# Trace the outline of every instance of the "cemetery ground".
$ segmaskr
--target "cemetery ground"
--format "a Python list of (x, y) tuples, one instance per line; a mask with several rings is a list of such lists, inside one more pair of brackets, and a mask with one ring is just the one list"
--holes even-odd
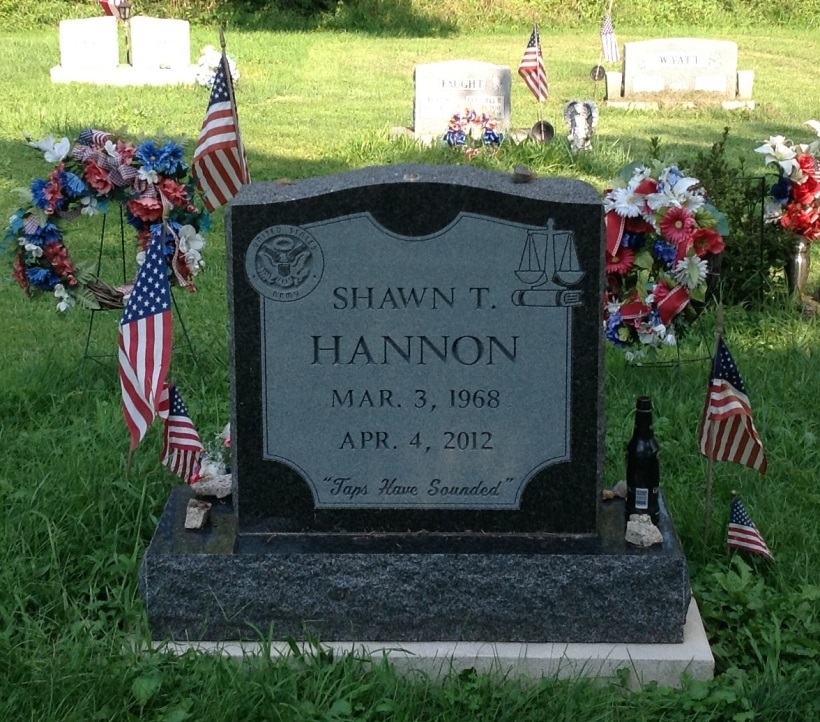
[[(820, 718), (820, 324), (799, 314), (776, 273), (762, 296), (726, 309), (726, 337), (746, 382), (769, 462), (767, 477), (734, 465), (717, 463), (711, 537), (703, 540), (706, 461), (697, 453), (697, 426), (706, 391), (708, 361), (685, 363), (676, 368), (631, 367), (615, 349), (607, 349), (607, 485), (623, 477), (623, 447), (629, 435), (635, 396), (652, 395), (662, 453), (662, 483), (688, 559), (694, 588), (718, 665), (714, 682), (690, 682), (680, 691), (652, 688), (627, 696), (619, 684), (597, 685), (582, 680), (533, 682), (463, 673), (442, 680), (398, 678), (380, 659), (332, 658), (319, 647), (288, 665), (257, 658), (243, 663), (194, 653), (178, 657), (136, 650), (145, 635), (144, 612), (137, 593), (137, 569), (171, 487), (179, 481), (158, 463), (161, 440), (158, 425), (141, 444), (126, 475), (128, 445), (113, 357), (82, 363), (89, 317), (81, 308), (60, 316), (51, 297), (29, 301), (11, 281), (0, 284), (0, 634), (0, 716), (7, 720), (239, 719), (326, 720), (808, 720)], [(296, 179), (366, 166), (403, 162), (468, 163), (462, 153), (388, 140), (389, 127), (411, 124), (413, 64), (466, 57), (517, 67), (527, 33), (436, 38), (391, 38), (328, 33), (234, 32), (227, 47), (241, 69), (236, 99), (254, 180)], [(643, 113), (606, 108), (587, 73), (598, 60), (598, 31), (542, 34), (552, 96), (543, 111), (558, 136), (547, 146), (527, 142), (469, 161), (506, 172), (522, 162), (543, 176), (577, 176), (602, 189), (624, 164), (649, 155), (649, 137), (659, 137), (662, 157), (685, 165), (714, 144), (728, 125), (727, 154), (744, 160), (749, 176), (763, 171), (754, 148), (772, 134), (808, 142), (815, 136), (802, 122), (820, 118), (814, 36), (782, 28), (730, 33), (668, 28), (663, 36), (729, 37), (739, 43), (740, 67), (755, 69), (755, 110), (677, 109)], [(85, 126), (114, 131), (135, 140), (172, 138), (184, 143), (190, 159), (209, 94), (199, 87), (121, 88), (50, 84), (49, 68), (58, 62), (57, 29), (44, 32), (1, 32), (0, 214), (5, 219), (18, 204), (12, 192), (51, 170), (38, 152), (22, 143), (23, 133), (75, 137)], [(196, 295), (176, 293), (197, 359), (179, 344), (171, 366), (204, 441), (220, 432), (229, 415), (223, 211), (215, 214)], [(776, 563), (726, 553), (725, 530), (731, 489), (738, 489), (776, 558)], [(564, 140), (563, 103), (572, 98), (596, 98), (602, 106), (593, 152), (573, 156)], [(75, 258), (94, 259), (99, 245), (99, 218), (72, 223), (66, 239)], [(114, 354), (118, 313), (98, 313), (91, 340), (93, 353)], [(521, 82), (513, 82), (513, 125), (527, 128), (537, 120), (536, 105)], [(712, 337), (713, 313), (707, 312), (681, 351), (687, 359), (705, 356)], [(102, 274), (119, 282), (119, 228), (109, 229)], [(658, 31), (618, 28), (621, 42), (656, 36)], [(192, 47), (218, 43), (213, 31), (194, 29)], [(815, 247), (810, 288), (820, 286), (820, 255)]]

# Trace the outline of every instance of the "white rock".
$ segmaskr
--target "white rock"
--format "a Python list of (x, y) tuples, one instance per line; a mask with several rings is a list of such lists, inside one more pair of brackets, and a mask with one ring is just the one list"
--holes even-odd
[(199, 530), (203, 529), (208, 520), (209, 512), (211, 508), (211, 504), (197, 499), (192, 499), (187, 502), (186, 515), (184, 527), (188, 530)]
[(201, 480), (191, 485), (191, 488), (197, 496), (214, 496), (221, 499), (229, 496), (232, 492), (232, 478), (231, 474), (224, 474), (215, 476), (203, 476)]
[(663, 542), (663, 536), (660, 530), (653, 524), (649, 515), (643, 514), (631, 514), (627, 526), (625, 540), (629, 543), (641, 547), (647, 547)]

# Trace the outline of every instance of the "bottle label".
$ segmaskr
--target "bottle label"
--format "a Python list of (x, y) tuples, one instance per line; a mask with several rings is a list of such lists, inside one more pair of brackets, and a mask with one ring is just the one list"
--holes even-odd
[(635, 509), (648, 509), (649, 495), (649, 490), (646, 488), (635, 488)]

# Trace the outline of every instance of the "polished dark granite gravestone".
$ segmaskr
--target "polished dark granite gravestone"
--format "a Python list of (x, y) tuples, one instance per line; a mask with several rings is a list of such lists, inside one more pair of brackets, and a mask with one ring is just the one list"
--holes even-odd
[(601, 295), (603, 280), (602, 210), (598, 192), (578, 180), (546, 179), (518, 185), (507, 175), (466, 167), (396, 166), (282, 185), (262, 183), (245, 188), (231, 206), (227, 223), (232, 350), (234, 491), (232, 505), (217, 507), (211, 530), (194, 536), (182, 530), (183, 489), (173, 495), (142, 566), (142, 586), (154, 635), (195, 639), (219, 639), (315, 635), (326, 640), (415, 641), (419, 640), (680, 642), (689, 598), (686, 564), (669, 517), (664, 515), (665, 545), (653, 550), (626, 549), (621, 508), (600, 506), (604, 437)]

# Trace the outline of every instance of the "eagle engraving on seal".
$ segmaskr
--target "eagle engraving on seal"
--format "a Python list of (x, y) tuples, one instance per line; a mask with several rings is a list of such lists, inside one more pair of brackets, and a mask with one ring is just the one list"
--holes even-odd
[(302, 228), (286, 225), (277, 225), (260, 232), (250, 243), (246, 257), (246, 271), (250, 282), (254, 289), (262, 295), (273, 300), (286, 302), (297, 300), (306, 296), (318, 285), (324, 271), (324, 258), (322, 250), (315, 238)]

